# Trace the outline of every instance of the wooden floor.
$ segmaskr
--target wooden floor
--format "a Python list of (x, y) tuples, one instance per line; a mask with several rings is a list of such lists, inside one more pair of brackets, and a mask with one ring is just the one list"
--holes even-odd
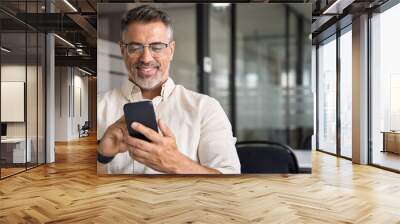
[(95, 159), (96, 143), (94, 138), (86, 138), (85, 140), (64, 144), (57, 144), (56, 163), (39, 167), (0, 181), (0, 223), (178, 223), (374, 223), (400, 223), (400, 175), (368, 166), (352, 165), (350, 161), (341, 159), (319, 152), (313, 153), (313, 175), (294, 175), (290, 176), (270, 175), (251, 176), (187, 177), (161, 176), (153, 177), (131, 177), (127, 176), (97, 177)]
[(393, 169), (398, 170), (400, 170), (400, 154), (396, 154), (391, 152), (383, 152), (376, 150), (378, 151), (374, 151), (373, 158), (373, 163), (379, 165)]
[(2, 167), (1, 170), (1, 175), (0, 177), (3, 178), (19, 173), (27, 170), (28, 169), (32, 169), (38, 166), (36, 165), (38, 164), (28, 163), (27, 162), (27, 167), (25, 167), (25, 164), (19, 164), (18, 167)]
[(1, 176), (2, 178), (5, 177), (21, 172), (26, 170), (25, 166), (24, 168), (3, 168), (5, 167), (1, 168)]

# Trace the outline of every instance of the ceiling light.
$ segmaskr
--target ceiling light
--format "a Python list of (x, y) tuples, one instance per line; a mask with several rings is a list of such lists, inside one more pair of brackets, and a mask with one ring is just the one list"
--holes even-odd
[(83, 55), (84, 54), (83, 49), (79, 48), (77, 48), (76, 51), (78, 54), (79, 55)]
[(84, 73), (90, 76), (93, 75), (87, 71), (82, 69), (78, 67), (78, 71), (79, 70)]
[(1, 51), (3, 51), (7, 53), (10, 53), (12, 51), (4, 47), (1, 47)]
[(225, 8), (229, 6), (231, 4), (229, 3), (212, 3), (212, 6), (216, 8)]
[(337, 0), (327, 8), (322, 14), (326, 15), (327, 14), (342, 14), (344, 9), (346, 8), (354, 2), (356, 0)]
[(64, 0), (65, 4), (67, 4), (74, 12), (78, 12), (78, 10), (69, 2), (67, 1), (69, 0)]
[(335, 8), (336, 6), (337, 8), (337, 4), (341, 1), (339, 0), (337, 0), (325, 10), (324, 11), (322, 14), (326, 14), (331, 12), (331, 10)]
[(68, 45), (74, 48), (75, 48), (75, 45), (74, 45), (65, 39), (60, 36), (56, 34), (53, 35)]

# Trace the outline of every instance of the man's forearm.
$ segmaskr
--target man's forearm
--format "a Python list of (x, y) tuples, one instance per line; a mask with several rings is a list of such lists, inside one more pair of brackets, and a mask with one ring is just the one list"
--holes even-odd
[(221, 172), (215, 169), (210, 168), (202, 165), (188, 158), (188, 160), (179, 166), (175, 171), (176, 174), (222, 174)]

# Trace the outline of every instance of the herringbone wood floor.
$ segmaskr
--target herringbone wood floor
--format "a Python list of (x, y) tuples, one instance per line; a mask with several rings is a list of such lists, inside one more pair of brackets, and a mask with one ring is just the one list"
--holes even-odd
[(56, 163), (40, 167), (4, 180), (0, 181), (0, 223), (178, 223), (374, 223), (400, 223), (400, 175), (368, 166), (351, 165), (351, 162), (318, 152), (314, 153), (313, 175), (294, 175), (290, 176), (270, 175), (253, 176), (185, 177), (162, 176), (152, 177), (133, 177), (127, 176), (97, 177), (95, 159), (96, 143), (94, 138), (85, 138), (84, 140), (65, 144), (57, 144)]

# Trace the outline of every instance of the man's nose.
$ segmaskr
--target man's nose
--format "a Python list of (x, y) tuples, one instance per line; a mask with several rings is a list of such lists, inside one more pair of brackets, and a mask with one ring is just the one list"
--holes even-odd
[(149, 47), (144, 47), (143, 52), (140, 57), (140, 61), (144, 63), (148, 63), (154, 60), (154, 58), (153, 58)]

